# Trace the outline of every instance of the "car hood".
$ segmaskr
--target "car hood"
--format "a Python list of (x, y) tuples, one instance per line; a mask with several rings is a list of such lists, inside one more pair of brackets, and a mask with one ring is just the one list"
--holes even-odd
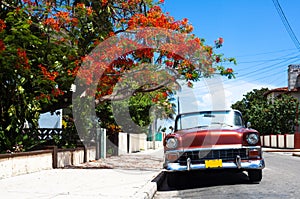
[(176, 136), (179, 140), (180, 146), (185, 149), (202, 148), (222, 148), (226, 147), (231, 148), (241, 148), (243, 141), (243, 134), (249, 132), (255, 132), (257, 131), (241, 127), (225, 127), (223, 128), (197, 128), (182, 130), (175, 132)]

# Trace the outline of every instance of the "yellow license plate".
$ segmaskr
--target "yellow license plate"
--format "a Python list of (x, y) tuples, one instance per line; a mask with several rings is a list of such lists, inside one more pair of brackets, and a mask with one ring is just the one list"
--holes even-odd
[(222, 159), (217, 159), (215, 160), (205, 160), (205, 167), (208, 168), (221, 168), (222, 166)]

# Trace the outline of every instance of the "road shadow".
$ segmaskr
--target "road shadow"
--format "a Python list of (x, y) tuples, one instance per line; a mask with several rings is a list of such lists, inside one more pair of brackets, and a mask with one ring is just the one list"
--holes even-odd
[(178, 179), (180, 182), (180, 186), (175, 188), (173, 187), (169, 187), (167, 183), (167, 177), (166, 173), (164, 173), (164, 177), (162, 181), (163, 182), (158, 185), (158, 191), (162, 191), (181, 190), (187, 189), (202, 188), (216, 186), (236, 185), (245, 184), (250, 184), (249, 179), (246, 173), (242, 172), (230, 171), (217, 171), (213, 170), (215, 171), (197, 171), (185, 172), (184, 175), (180, 175), (179, 174)]

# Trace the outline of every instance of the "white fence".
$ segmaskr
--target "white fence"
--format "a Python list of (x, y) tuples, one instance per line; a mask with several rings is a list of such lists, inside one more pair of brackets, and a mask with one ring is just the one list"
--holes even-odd
[(147, 141), (147, 135), (145, 134), (133, 134), (123, 133), (119, 133), (119, 138), (118, 155), (122, 155), (123, 154), (136, 152), (140, 151), (144, 151), (150, 149), (156, 149), (164, 146), (162, 141)]
[(294, 134), (286, 134), (282, 135), (267, 135), (261, 136), (261, 140), (262, 146), (266, 147), (279, 148), (294, 149), (296, 145), (296, 141), (295, 136)]

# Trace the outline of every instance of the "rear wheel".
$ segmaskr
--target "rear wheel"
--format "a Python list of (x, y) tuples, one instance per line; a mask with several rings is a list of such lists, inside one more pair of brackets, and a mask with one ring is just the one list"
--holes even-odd
[(248, 170), (248, 175), (250, 182), (255, 183), (259, 183), (262, 179), (262, 170)]

